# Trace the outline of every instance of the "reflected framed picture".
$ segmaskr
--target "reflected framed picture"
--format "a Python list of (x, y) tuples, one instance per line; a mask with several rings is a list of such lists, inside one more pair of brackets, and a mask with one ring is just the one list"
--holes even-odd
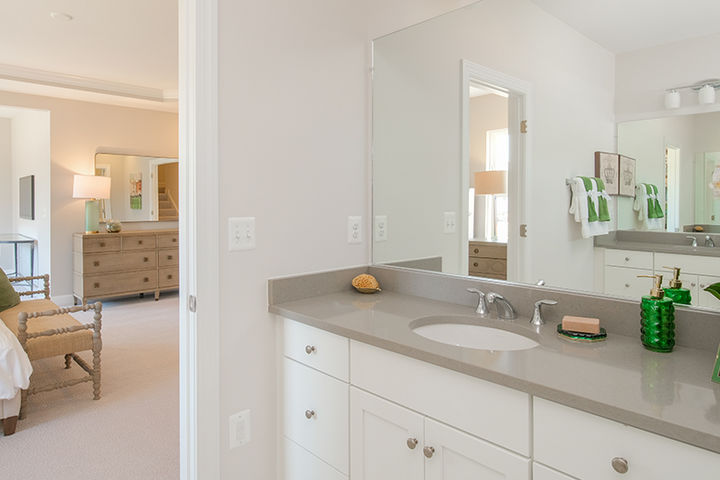
[(619, 155), (615, 153), (599, 152), (595, 152), (595, 177), (599, 178), (604, 182), (606, 192), (610, 195), (618, 195), (618, 182), (619, 176), (618, 172), (619, 164)]
[(635, 197), (636, 170), (636, 160), (632, 158), (621, 155), (619, 155), (619, 195), (622, 196)]
[(22, 219), (35, 220), (35, 193), (34, 174), (19, 178), (19, 217)]

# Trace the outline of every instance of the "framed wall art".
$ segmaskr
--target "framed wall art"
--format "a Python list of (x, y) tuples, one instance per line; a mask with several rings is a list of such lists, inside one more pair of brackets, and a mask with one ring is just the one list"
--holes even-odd
[(619, 155), (615, 153), (599, 152), (595, 152), (595, 177), (599, 178), (604, 182), (606, 191), (610, 195), (617, 195), (619, 192), (618, 184), (619, 178)]
[(636, 160), (632, 158), (621, 155), (619, 155), (619, 196), (625, 196), (634, 197), (635, 193), (636, 175)]

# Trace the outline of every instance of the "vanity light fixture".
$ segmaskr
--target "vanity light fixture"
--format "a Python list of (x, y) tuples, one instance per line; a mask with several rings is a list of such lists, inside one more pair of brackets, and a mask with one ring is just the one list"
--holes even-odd
[(698, 96), (698, 103), (701, 105), (705, 105), (714, 104), (716, 99), (716, 89), (720, 88), (720, 79), (710, 79), (697, 82), (695, 84), (670, 88), (665, 91), (665, 105), (666, 109), (675, 109), (680, 107), (681, 101), (680, 91), (686, 89), (691, 89), (696, 91)]

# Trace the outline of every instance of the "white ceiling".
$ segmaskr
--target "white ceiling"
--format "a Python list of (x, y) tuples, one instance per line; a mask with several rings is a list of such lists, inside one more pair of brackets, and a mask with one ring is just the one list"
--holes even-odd
[(608, 50), (615, 53), (622, 53), (708, 35), (720, 32), (720, 0), (530, 0), (535, 4)]
[[(14, 66), (168, 91), (177, 90), (178, 50), (177, 44), (178, 0), (2, 0), (3, 7), (0, 12), (0, 64)], [(50, 12), (64, 12), (74, 17), (72, 21), (52, 20)]]

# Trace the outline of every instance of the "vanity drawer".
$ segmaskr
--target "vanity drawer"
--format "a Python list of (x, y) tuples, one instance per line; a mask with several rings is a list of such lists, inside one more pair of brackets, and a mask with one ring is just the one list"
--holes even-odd
[(356, 341), (350, 341), (351, 384), (442, 422), (526, 456), (530, 456), (530, 396), (522, 392), (450, 370)]
[(157, 270), (150, 270), (125, 273), (104, 274), (87, 276), (84, 277), (84, 288), (83, 293), (85, 297), (94, 297), (111, 294), (127, 292), (144, 291), (149, 291), (157, 288), (158, 280), (158, 275)]
[(158, 262), (160, 267), (179, 265), (179, 256), (178, 249), (168, 249), (166, 250), (159, 250), (158, 253), (159, 260)]
[(107, 254), (88, 254), (81, 257), (75, 257), (79, 260), (82, 260), (82, 270), (77, 270), (87, 274), (134, 270), (152, 268), (157, 265), (157, 258), (155, 252), (118, 252)]
[(662, 253), (655, 253), (655, 267), (657, 271), (665, 267), (680, 267), (683, 273), (703, 275), (710, 275), (720, 273), (720, 258), (716, 257), (683, 255)]
[(159, 248), (177, 248), (179, 244), (179, 237), (178, 233), (169, 233), (165, 234), (158, 234), (157, 239)]
[(344, 474), (348, 475), (349, 439), (349, 385), (345, 383), (285, 357), (284, 362), (284, 432), (286, 436)]
[(347, 476), (342, 474), (320, 459), (291, 440), (284, 438), (284, 462), (282, 462), (284, 470), (282, 480), (348, 480)]
[(284, 319), (284, 355), (299, 362), (319, 370), (347, 382), (349, 375), (349, 354), (348, 339), (289, 319)]
[(123, 250), (131, 250), (152, 249), (156, 249), (156, 239), (155, 235), (130, 235), (122, 237), (122, 246)]
[(606, 266), (604, 278), (604, 293), (613, 296), (627, 298), (640, 299), (643, 295), (647, 295), (652, 287), (652, 283), (651, 279), (643, 278), (638, 278), (638, 275), (653, 275), (652, 269), (645, 270), (641, 269)]
[(165, 268), (160, 268), (158, 272), (158, 288), (164, 288), (175, 287), (179, 286), (179, 272), (177, 267), (167, 267)]
[(83, 238), (83, 252), (88, 253), (100, 252), (119, 251), (121, 247), (121, 238), (119, 237), (99, 236), (101, 237), (87, 237)]
[(605, 264), (608, 265), (624, 267), (639, 268), (651, 270), (653, 269), (653, 253), (651, 252), (634, 251), (610, 249), (605, 249)]
[[(717, 479), (720, 471), (720, 455), (590, 414), (535, 397), (534, 406), (534, 457), (537, 461), (584, 480), (600, 480), (624, 478), (642, 480), (675, 480), (685, 478), (696, 480)], [(621, 476), (613, 467), (613, 459), (624, 459), (627, 463), (627, 472)]]

